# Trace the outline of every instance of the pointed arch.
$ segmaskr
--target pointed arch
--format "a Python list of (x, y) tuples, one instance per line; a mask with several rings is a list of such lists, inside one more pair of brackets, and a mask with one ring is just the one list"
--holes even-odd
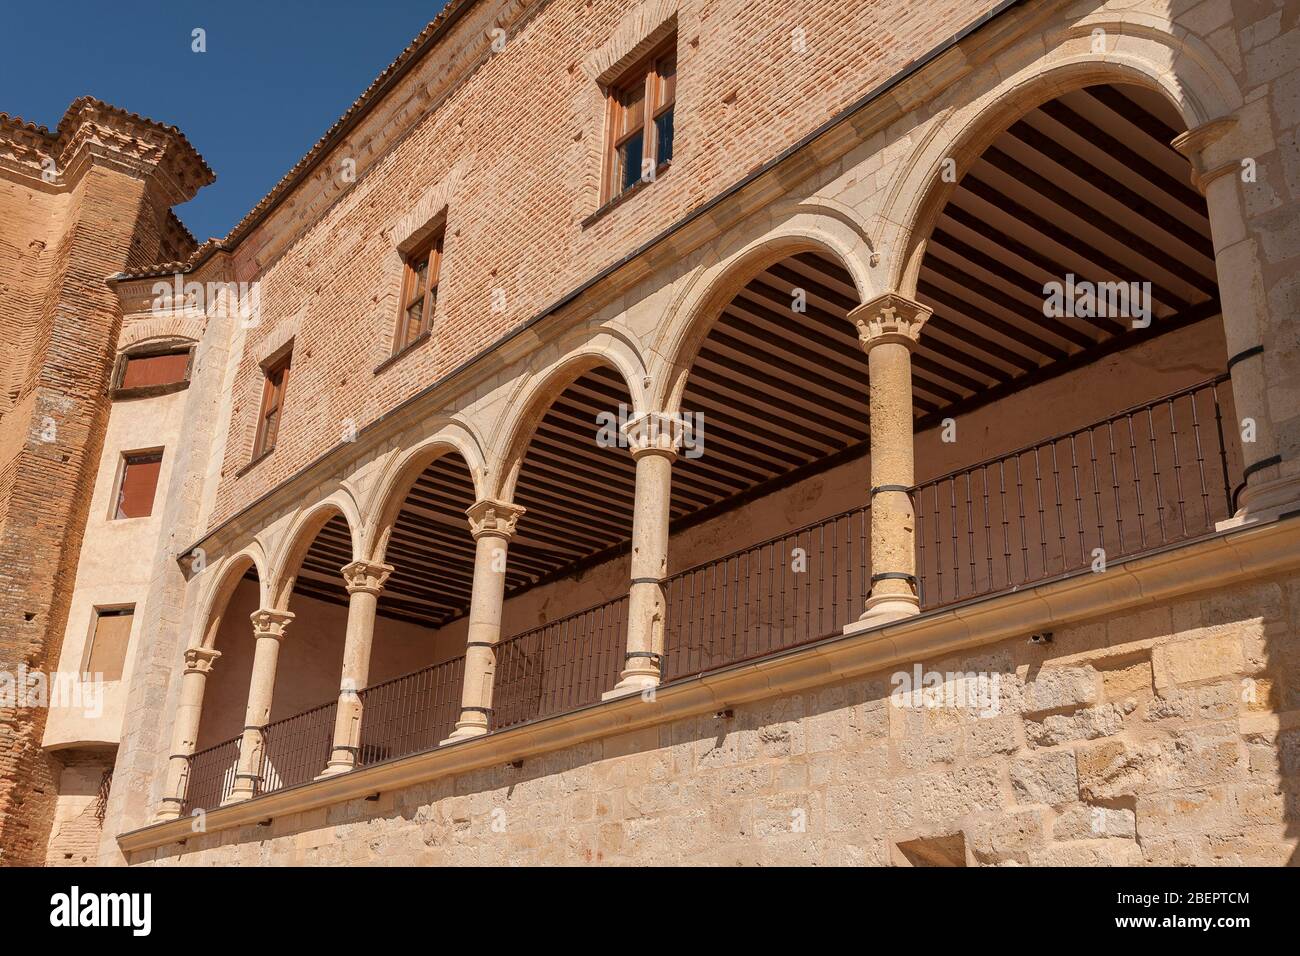
[(269, 591), (273, 608), (286, 611), (304, 559), (322, 529), (334, 518), (342, 517), (348, 527), (351, 540), (353, 561), (360, 555), (360, 517), (358, 508), (350, 493), (345, 488), (339, 488), (324, 499), (300, 511), (295, 517), (272, 565)]
[(660, 363), (650, 369), (655, 388), (652, 400), (664, 412), (675, 413), (680, 407), (689, 372), (704, 342), (726, 306), (748, 282), (772, 265), (803, 252), (819, 253), (842, 265), (852, 278), (860, 302), (870, 298), (873, 286), (869, 265), (873, 250), (864, 230), (854, 224), (857, 216), (847, 207), (818, 197), (785, 207), (790, 216), (782, 225), (696, 271), (677, 296), (666, 317), (661, 335), (650, 352)]
[(227, 607), (240, 581), (244, 579), (250, 569), (256, 569), (261, 603), (265, 604), (269, 593), (266, 557), (259, 544), (254, 543), (210, 569), (215, 572), (211, 583), (202, 600), (196, 620), (201, 621), (196, 643), (191, 645), (214, 650)]

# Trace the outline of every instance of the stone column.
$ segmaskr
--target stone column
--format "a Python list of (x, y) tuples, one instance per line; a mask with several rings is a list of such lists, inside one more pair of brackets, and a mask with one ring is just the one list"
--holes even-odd
[(682, 436), (677, 419), (662, 413), (649, 413), (632, 420), (624, 428), (624, 434), (636, 464), (635, 498), (631, 547), (631, 579), (628, 602), (628, 627), (624, 668), (617, 686), (603, 695), (605, 699), (636, 693), (659, 684), (664, 641), (666, 603), (662, 583), (666, 574), (672, 468)]
[(261, 778), (265, 726), (269, 722), (279, 649), (285, 630), (295, 617), (291, 612), (268, 609), (259, 609), (251, 614), (255, 641), (254, 659), (235, 781), (231, 794), (223, 801), (223, 805), (245, 801), (256, 795)]
[(394, 569), (388, 565), (357, 560), (341, 568), (349, 596), (349, 605), (340, 688), (331, 756), (320, 778), (353, 770), (359, 750), (363, 706), (359, 694), (367, 685), (378, 598), (387, 579)]
[(1300, 370), (1294, 357), (1299, 341), (1293, 309), (1286, 294), (1291, 273), (1285, 263), (1294, 256), (1265, 201), (1258, 204), (1262, 211), (1251, 216), (1246, 191), (1256, 190), (1256, 198), (1273, 197), (1281, 153), (1271, 140), (1261, 143), (1258, 123), (1241, 128), (1235, 117), (1223, 117), (1176, 137), (1172, 143), (1193, 165), (1192, 183), (1205, 195), (1212, 230), (1221, 310), (1237, 421), (1229, 423), (1240, 436), (1248, 418), (1253, 425), (1254, 441), (1241, 441), (1245, 487), (1238, 496), (1236, 517), (1220, 523), (1219, 528), (1275, 517), (1300, 508), (1300, 417), (1295, 414), (1294, 397), (1300, 389)]
[(200, 724), (206, 679), (221, 652), (205, 647), (191, 647), (186, 650), (180, 695), (173, 731), (173, 742), (167, 770), (164, 795), (154, 819), (157, 823), (180, 817), (187, 795), (191, 759), (194, 753)]
[(515, 505), (484, 498), (467, 509), (471, 532), (477, 544), (468, 624), (467, 645), (463, 677), (461, 714), (452, 734), (442, 744), (487, 734), (492, 707), (497, 644), (500, 637), (509, 541), (525, 509)]
[(886, 293), (852, 310), (847, 317), (855, 323), (869, 362), (871, 509), (871, 588), (863, 616), (845, 632), (853, 632), (918, 614), (915, 542), (915, 518), (909, 490), (915, 485), (911, 353), (932, 310), (897, 294)]

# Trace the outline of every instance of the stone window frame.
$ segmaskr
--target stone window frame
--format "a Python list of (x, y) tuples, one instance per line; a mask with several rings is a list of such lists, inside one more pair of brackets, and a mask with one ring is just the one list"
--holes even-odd
[[(111, 401), (156, 397), (184, 390), (189, 387), (193, 371), (195, 353), (197, 345), (192, 339), (172, 337), (163, 339), (154, 339), (134, 345), (120, 352), (115, 362), (109, 390), (109, 397)], [(122, 387), (129, 360), (172, 354), (178, 354), (183, 351), (189, 354), (183, 378), (175, 382), (165, 384), (128, 388)]]

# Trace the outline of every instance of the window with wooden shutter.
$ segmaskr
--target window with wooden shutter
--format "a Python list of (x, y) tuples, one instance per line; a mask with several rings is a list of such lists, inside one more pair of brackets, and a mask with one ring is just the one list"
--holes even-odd
[(138, 391), (162, 391), (168, 387), (187, 383), (189, 374), (191, 350), (187, 348), (150, 354), (128, 355), (124, 356), (120, 380), (117, 387), (119, 392), (134, 393)]
[(443, 236), (441, 231), (404, 257), (404, 276), (398, 321), (393, 351), (396, 355), (430, 333), (436, 306), (443, 245)]
[(253, 459), (258, 459), (268, 454), (274, 449), (282, 419), (284, 405), (290, 373), (292, 356), (291, 352), (264, 369), (265, 378), (259, 416), (257, 433), (254, 445)]
[(99, 675), (103, 681), (116, 681), (121, 679), (133, 622), (134, 606), (120, 609), (96, 609), (94, 628), (84, 670), (91, 676)]
[(145, 517), (151, 515), (161, 468), (162, 451), (131, 452), (125, 455), (114, 508), (114, 519)]

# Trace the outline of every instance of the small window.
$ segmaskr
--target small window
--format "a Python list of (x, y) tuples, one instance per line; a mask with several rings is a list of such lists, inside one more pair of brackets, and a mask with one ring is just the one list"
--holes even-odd
[(114, 511), (114, 520), (151, 516), (161, 466), (162, 451), (130, 453), (125, 455)]
[(134, 606), (116, 609), (96, 609), (94, 627), (84, 669), (88, 675), (102, 675), (103, 681), (116, 681), (121, 679), (125, 659), (133, 622)]
[(253, 457), (256, 459), (268, 454), (274, 449), (278, 435), (290, 373), (292, 352), (265, 368), (265, 380)]
[(610, 201), (667, 165), (672, 160), (676, 74), (676, 37), (627, 73), (609, 92), (608, 146), (603, 201)]
[(126, 355), (119, 388), (124, 390), (163, 387), (187, 382), (190, 360), (190, 349), (147, 355)]
[(405, 257), (404, 277), (398, 322), (394, 345), (394, 354), (402, 351), (430, 332), (436, 306), (443, 242), (443, 236), (441, 231), (429, 241), (422, 244)]

